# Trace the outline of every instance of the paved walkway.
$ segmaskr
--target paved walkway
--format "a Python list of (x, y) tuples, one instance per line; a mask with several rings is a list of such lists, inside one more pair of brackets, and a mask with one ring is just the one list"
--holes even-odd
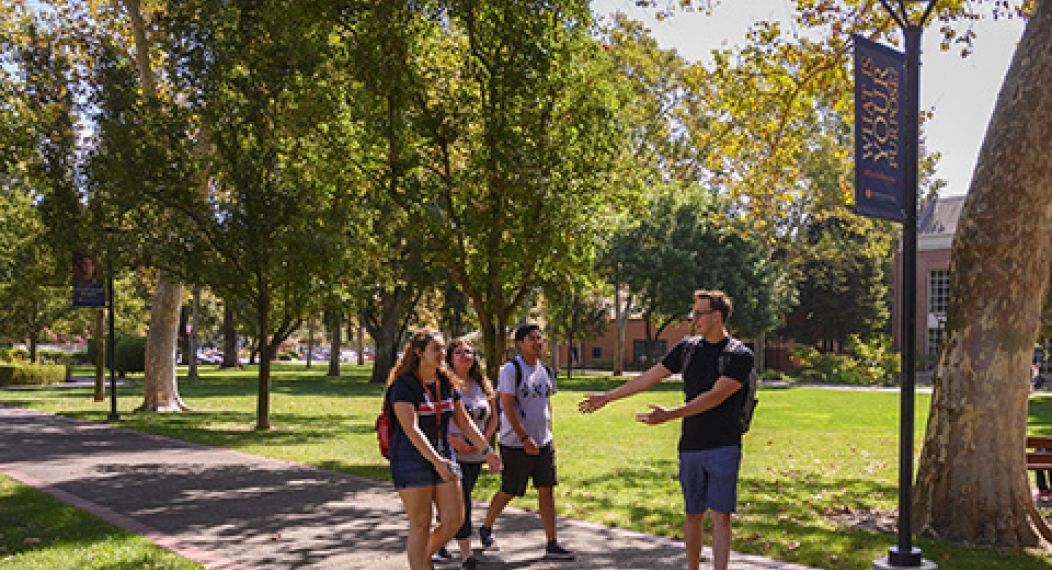
[[(0, 472), (38, 488), (209, 567), (222, 569), (349, 568), (397, 569), (407, 567), (402, 550), (406, 523), (398, 498), (388, 484), (339, 473), (28, 410), (0, 407)], [(498, 522), (496, 530), (501, 550), (485, 553), (483, 569), (629, 568), (650, 570), (683, 568), (682, 542), (566, 519), (559, 519), (560, 539), (577, 551), (577, 560), (566, 564), (540, 560), (539, 556), (544, 534), (537, 515), (510, 508)], [(735, 570), (808, 570), (800, 566), (734, 552), (731, 567)]]

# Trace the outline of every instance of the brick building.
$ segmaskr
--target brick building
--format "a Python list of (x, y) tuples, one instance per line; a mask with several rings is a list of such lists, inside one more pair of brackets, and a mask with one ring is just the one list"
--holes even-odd
[[(917, 241), (916, 326), (916, 354), (923, 355), (920, 360), (927, 366), (937, 354), (943, 340), (947, 306), (949, 297), (949, 279), (950, 257), (953, 238), (965, 196), (951, 196), (937, 198), (928, 203), (918, 218)], [(892, 316), (892, 331), (895, 350), (900, 348), (902, 295), (901, 244), (895, 254), (893, 273), (893, 284), (894, 296)]]

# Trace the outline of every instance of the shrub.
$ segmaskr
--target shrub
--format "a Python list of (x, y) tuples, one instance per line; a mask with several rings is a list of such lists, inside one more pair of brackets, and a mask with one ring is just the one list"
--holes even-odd
[(71, 371), (66, 365), (40, 364), (5, 364), (0, 366), (0, 386), (45, 385), (60, 383), (67, 380)]
[(115, 359), (115, 369), (123, 375), (129, 372), (143, 372), (145, 369), (145, 361), (146, 337), (119, 337), (115, 347), (114, 361)]
[(810, 346), (798, 347), (792, 355), (803, 364), (795, 372), (803, 380), (824, 383), (862, 385), (884, 385), (897, 383), (900, 371), (899, 354), (891, 350), (891, 339), (886, 335), (881, 335), (864, 342), (856, 335), (851, 335), (848, 343), (850, 354), (823, 353)]
[(758, 375), (759, 380), (772, 381), (780, 381), (786, 379), (785, 375), (782, 371), (773, 369), (768, 369)]

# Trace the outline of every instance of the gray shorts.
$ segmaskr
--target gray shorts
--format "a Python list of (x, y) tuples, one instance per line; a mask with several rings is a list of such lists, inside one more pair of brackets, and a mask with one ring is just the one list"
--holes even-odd
[(680, 452), (679, 478), (684, 497), (687, 514), (700, 514), (710, 509), (717, 512), (726, 513), (736, 513), (736, 498), (738, 478), (741, 459), (741, 447), (734, 445), (705, 450)]

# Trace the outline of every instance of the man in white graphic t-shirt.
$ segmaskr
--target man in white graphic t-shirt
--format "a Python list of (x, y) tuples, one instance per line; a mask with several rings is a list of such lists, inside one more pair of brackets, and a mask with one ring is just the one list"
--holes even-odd
[(546, 537), (545, 558), (557, 560), (574, 560), (574, 554), (560, 545), (556, 537), (555, 509), (553, 489), (557, 482), (555, 455), (551, 427), (551, 409), (550, 398), (557, 390), (551, 370), (540, 359), (544, 344), (544, 332), (535, 324), (526, 324), (517, 328), (514, 337), (520, 355), (502, 367), (497, 388), (501, 409), (500, 450), (504, 465), (501, 488), (494, 496), (479, 532), (482, 546), (491, 549), (495, 544), (492, 528), (498, 516), (515, 496), (524, 496), (530, 477), (539, 494), (539, 510)]

